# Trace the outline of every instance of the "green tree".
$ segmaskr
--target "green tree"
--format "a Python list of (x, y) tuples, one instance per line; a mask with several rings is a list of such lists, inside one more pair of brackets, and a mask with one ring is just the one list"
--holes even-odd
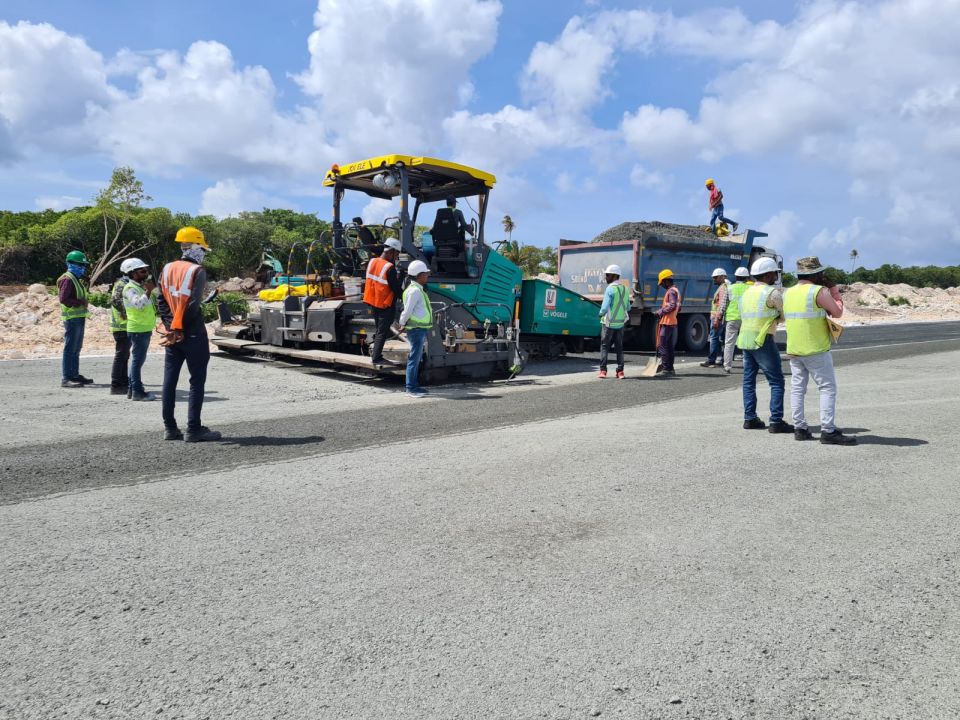
[(93, 285), (105, 269), (121, 258), (133, 254), (136, 250), (134, 242), (121, 238), (124, 228), (132, 215), (144, 202), (153, 199), (144, 192), (142, 182), (138, 180), (132, 167), (122, 166), (114, 169), (108, 186), (99, 192), (95, 198), (95, 205), (102, 218), (103, 226), (103, 240), (102, 251), (92, 267), (90, 274), (90, 284)]
[(512, 240), (512, 231), (516, 228), (515, 223), (509, 214), (505, 214), (501, 222), (508, 242)]
[(855, 249), (851, 249), (850, 254), (851, 263), (852, 263), (851, 269), (851, 273), (855, 271), (857, 261), (859, 257), (859, 252)]

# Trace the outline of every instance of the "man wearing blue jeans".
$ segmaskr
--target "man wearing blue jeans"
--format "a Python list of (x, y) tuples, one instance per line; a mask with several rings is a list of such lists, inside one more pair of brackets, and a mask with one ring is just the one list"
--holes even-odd
[(88, 309), (89, 291), (81, 279), (86, 275), (89, 263), (84, 253), (75, 249), (66, 256), (67, 271), (58, 278), (57, 285), (64, 331), (64, 348), (62, 358), (62, 370), (61, 387), (81, 387), (93, 383), (92, 379), (79, 374), (79, 357), (83, 344), (85, 329), (85, 321), (89, 314)]
[(726, 310), (729, 300), (729, 285), (727, 281), (726, 272), (723, 268), (716, 268), (711, 275), (716, 288), (712, 302), (710, 319), (709, 350), (708, 359), (699, 364), (703, 367), (718, 367), (722, 365), (725, 336), (725, 325), (724, 321)]
[(705, 185), (710, 194), (709, 197), (709, 208), (711, 212), (710, 229), (712, 233), (717, 234), (717, 222), (726, 223), (731, 227), (731, 231), (735, 233), (738, 228), (738, 223), (724, 217), (723, 193), (715, 184), (713, 178), (705, 180)]
[(425, 286), (429, 277), (429, 268), (421, 261), (412, 261), (409, 266), (407, 272), (411, 280), (403, 295), (403, 309), (399, 322), (400, 326), (405, 329), (409, 347), (406, 371), (406, 391), (408, 396), (416, 398), (426, 397), (426, 392), (419, 386), (419, 367), (421, 358), (429, 333), (433, 327), (433, 311)]
[[(774, 339), (776, 324), (783, 319), (783, 302), (782, 291), (774, 286), (780, 269), (772, 258), (762, 257), (755, 262), (750, 271), (757, 282), (745, 291), (741, 301), (742, 323), (736, 347), (743, 349), (744, 363), (743, 385), (744, 429), (767, 429), (771, 433), (793, 433), (794, 427), (783, 421), (785, 384), (779, 352)], [(768, 428), (757, 414), (756, 379), (761, 370), (764, 374), (770, 387), (770, 424)]]
[(130, 362), (128, 382), (129, 398), (135, 401), (155, 401), (155, 395), (146, 392), (142, 382), (141, 371), (146, 358), (157, 317), (153, 283), (148, 281), (150, 268), (138, 258), (131, 258), (123, 262), (122, 269), (126, 268), (126, 273), (129, 279), (123, 291), (123, 301), (126, 318), (126, 333), (131, 345), (132, 356)]

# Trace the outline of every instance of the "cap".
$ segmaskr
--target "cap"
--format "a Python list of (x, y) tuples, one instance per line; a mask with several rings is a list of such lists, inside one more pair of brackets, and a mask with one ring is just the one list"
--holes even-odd
[(822, 265), (818, 257), (814, 256), (809, 256), (798, 259), (796, 264), (797, 268), (797, 276), (817, 274), (827, 269), (826, 266)]

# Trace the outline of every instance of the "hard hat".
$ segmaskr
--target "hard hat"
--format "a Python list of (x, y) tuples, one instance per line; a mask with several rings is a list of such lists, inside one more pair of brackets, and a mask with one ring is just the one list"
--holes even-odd
[(622, 271), (619, 265), (615, 264), (610, 264), (605, 270), (605, 274), (610, 275), (622, 276)]
[(385, 240), (384, 245), (386, 249), (390, 249), (399, 252), (402, 250), (402, 246), (399, 240), (393, 238)]
[(208, 251), (210, 248), (206, 241), (202, 231), (195, 227), (187, 226), (178, 230), (175, 241), (178, 243), (186, 243), (198, 245)]
[(705, 186), (708, 187), (715, 184), (713, 179), (712, 178), (708, 178), (705, 182)]
[(749, 277), (750, 274), (748, 269), (745, 267), (738, 267), (735, 271), (735, 277)]
[(121, 272), (126, 275), (135, 270), (143, 268), (148, 268), (148, 264), (137, 258), (128, 258), (121, 263), (120, 268)]
[(727, 275), (727, 272), (722, 268), (717, 267), (719, 268), (714, 269), (711, 276), (714, 278)]
[(664, 269), (659, 273), (658, 278), (658, 284), (662, 283), (665, 279), (674, 277), (674, 273), (669, 269)]
[(89, 261), (83, 252), (78, 250), (73, 250), (68, 253), (66, 257), (66, 261), (77, 264), (88, 265)]
[(411, 262), (407, 269), (407, 275), (414, 277), (423, 273), (429, 273), (429, 268), (423, 261), (416, 260)]
[(750, 270), (750, 274), (755, 277), (772, 272), (779, 272), (780, 269), (775, 260), (769, 257), (762, 257), (755, 261)]

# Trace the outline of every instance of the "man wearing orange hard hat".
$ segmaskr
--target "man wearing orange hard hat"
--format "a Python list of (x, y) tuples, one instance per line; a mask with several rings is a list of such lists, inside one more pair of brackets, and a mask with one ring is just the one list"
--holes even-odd
[(674, 347), (677, 337), (678, 314), (681, 308), (682, 298), (674, 283), (674, 273), (669, 269), (665, 269), (658, 274), (658, 283), (665, 291), (660, 309), (655, 312), (658, 317), (657, 353), (660, 360), (659, 366), (656, 373), (657, 377), (670, 377), (675, 376), (674, 365), (675, 354)]

